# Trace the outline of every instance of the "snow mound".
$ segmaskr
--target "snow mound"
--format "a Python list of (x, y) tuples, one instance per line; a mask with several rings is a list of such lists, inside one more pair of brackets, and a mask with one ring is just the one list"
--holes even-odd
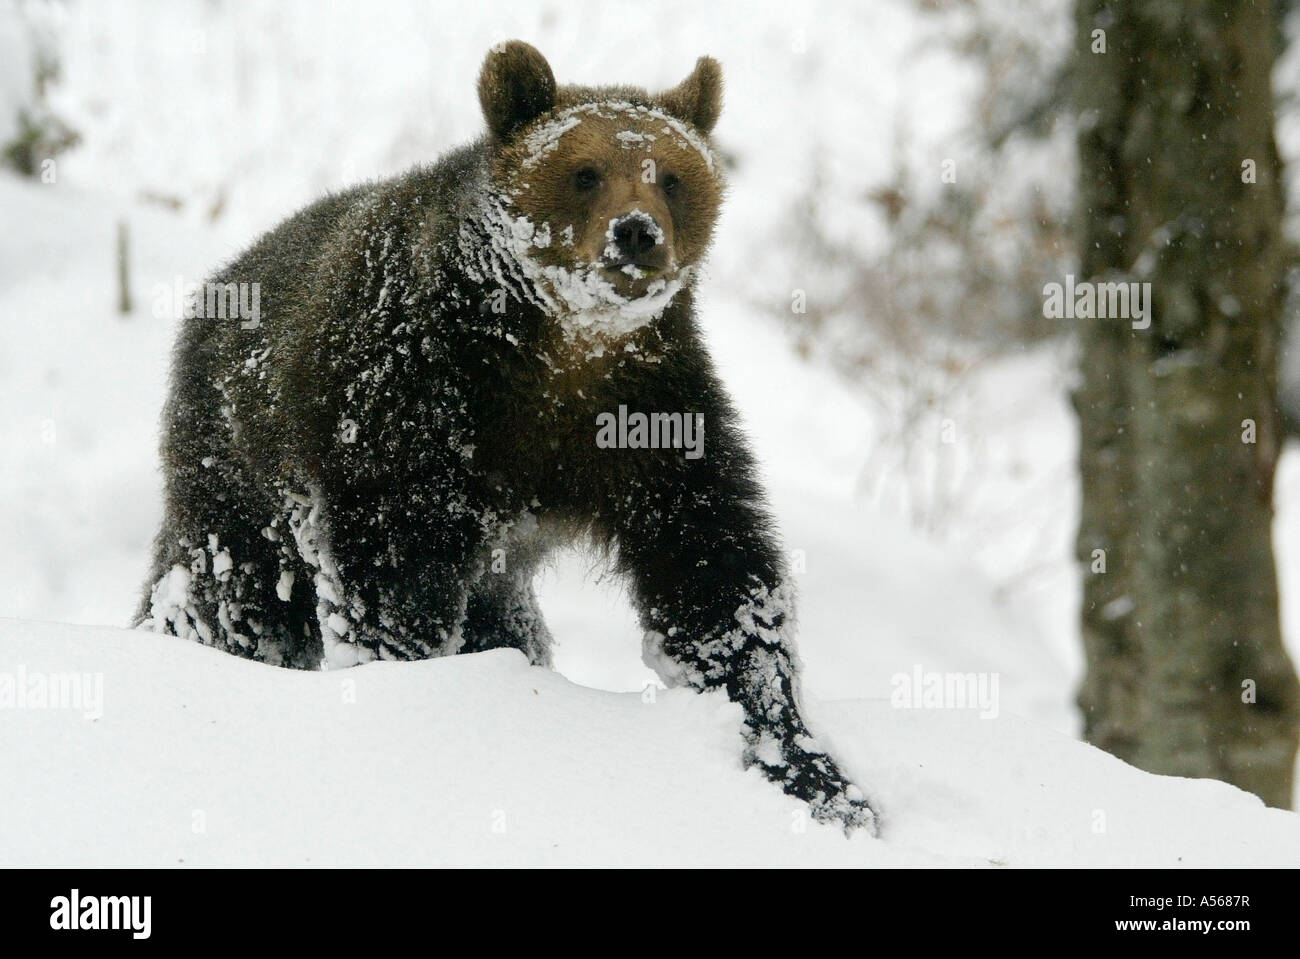
[[(1293, 864), (1300, 860), (1300, 819), (1219, 782), (1151, 776), (1051, 730), (1006, 716), (987, 721), (975, 710), (898, 710), (877, 699), (808, 703), (809, 719), (883, 812), (883, 840), (852, 836), (808, 821), (802, 807), (741, 764), (740, 712), (721, 697), (680, 690), (616, 694), (582, 687), (505, 651), (408, 664), (382, 663), (327, 673), (299, 673), (245, 661), (179, 640), (138, 631), (0, 620), (0, 745), (6, 788), (0, 792), (0, 865), (332, 864), (381, 865), (759, 865)], [(39, 707), (35, 692), (75, 673), (86, 680), (61, 708)]]

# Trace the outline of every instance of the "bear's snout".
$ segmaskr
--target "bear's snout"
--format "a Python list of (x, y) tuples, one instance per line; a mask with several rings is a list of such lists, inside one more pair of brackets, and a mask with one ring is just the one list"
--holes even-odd
[(662, 227), (647, 213), (637, 210), (612, 219), (607, 232), (608, 243), (605, 250), (606, 264), (612, 267), (634, 266), (640, 269), (659, 270), (666, 268), (669, 261), (669, 250)]

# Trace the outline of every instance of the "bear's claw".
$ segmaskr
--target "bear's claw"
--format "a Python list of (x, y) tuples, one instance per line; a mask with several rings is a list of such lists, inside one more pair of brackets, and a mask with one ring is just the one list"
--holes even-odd
[(768, 734), (750, 734), (750, 743), (745, 753), (746, 766), (758, 766), (769, 780), (780, 785), (786, 793), (808, 803), (813, 820), (829, 824), (841, 824), (847, 836), (861, 828), (874, 837), (878, 835), (879, 819), (860, 790), (842, 774), (830, 756), (818, 750), (806, 735), (779, 739)]

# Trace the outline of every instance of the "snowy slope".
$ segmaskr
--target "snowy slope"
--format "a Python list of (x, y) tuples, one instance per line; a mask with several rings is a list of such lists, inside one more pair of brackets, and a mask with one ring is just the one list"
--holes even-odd
[(244, 661), (183, 641), (140, 632), (0, 621), (0, 691), (22, 663), (26, 680), (73, 672), (102, 674), (102, 700), (60, 709), (0, 709), (0, 864), (618, 864), (971, 864), (1293, 864), (1300, 859), (1300, 815), (1266, 809), (1253, 797), (1220, 783), (1151, 776), (1037, 725), (958, 710), (895, 710), (879, 700), (810, 704), (810, 714), (844, 762), (885, 812), (885, 842), (806, 822), (801, 806), (740, 765), (739, 711), (721, 697), (663, 690), (653, 699), (587, 689), (505, 651), (410, 664), (378, 663), (336, 673), (297, 673)]

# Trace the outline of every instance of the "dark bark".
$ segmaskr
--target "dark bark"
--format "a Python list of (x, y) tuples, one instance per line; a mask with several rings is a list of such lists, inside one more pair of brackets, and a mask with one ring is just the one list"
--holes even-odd
[[(1077, 546), (1086, 565), (1082, 623), (1088, 672), (1079, 696), (1088, 740), (1154, 773), (1220, 778), (1256, 793), (1272, 805), (1289, 807), (1300, 717), (1300, 688), (1281, 639), (1271, 535), (1273, 478), (1278, 448), (1276, 360), (1285, 250), (1281, 230), (1281, 166), (1273, 139), (1271, 73), (1276, 29), (1269, 4), (1199, 0), (1080, 0), (1077, 7), (1080, 137), (1081, 279), (1151, 282), (1151, 327), (1137, 330), (1125, 319), (1081, 320), (1081, 383), (1074, 398), (1080, 419), (1083, 509)], [(1090, 52), (1096, 28), (1106, 30), (1106, 53)], [(1094, 549), (1106, 549), (1106, 572), (1092, 572)], [(1245, 160), (1253, 161), (1255, 183), (1242, 182)]]

